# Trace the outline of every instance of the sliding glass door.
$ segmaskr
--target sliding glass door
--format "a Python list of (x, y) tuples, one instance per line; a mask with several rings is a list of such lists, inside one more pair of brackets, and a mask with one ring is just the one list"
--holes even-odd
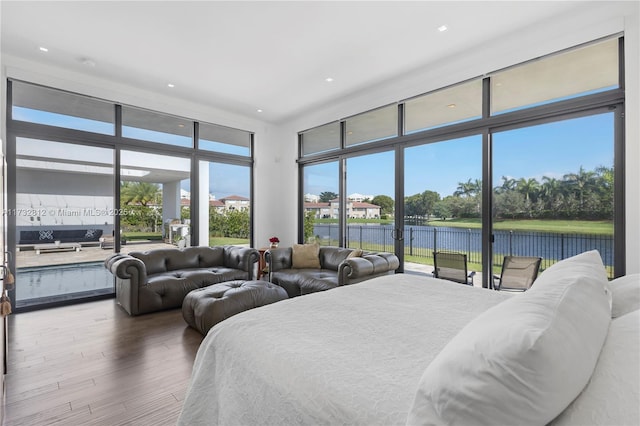
[(9, 213), (15, 215), (16, 231), (16, 247), (15, 252), (16, 272), (15, 307), (22, 308), (51, 304), (63, 301), (113, 293), (113, 279), (103, 265), (104, 259), (113, 252), (113, 247), (103, 247), (104, 236), (112, 235), (115, 211), (113, 205), (114, 153), (112, 149), (45, 140), (16, 137), (16, 203)]
[(541, 268), (545, 269), (560, 260), (588, 250), (597, 249), (608, 269), (609, 276), (613, 278), (614, 254), (614, 112), (600, 114), (498, 132), (493, 135), (493, 258), (494, 270), (499, 271), (504, 255), (535, 256), (543, 258)]
[(395, 159), (394, 150), (380, 153), (348, 158), (346, 160), (346, 191), (344, 209), (346, 220), (346, 247), (359, 248), (364, 250), (394, 252), (395, 248), (394, 238), (401, 238), (395, 231), (396, 226), (394, 205), (395, 201)]
[(463, 138), (448, 140), (405, 148), (404, 153), (404, 210), (405, 270), (433, 272), (433, 251), (453, 251), (466, 254), (470, 271), (476, 271), (474, 284), (481, 286), (482, 244), (482, 137), (477, 135)]

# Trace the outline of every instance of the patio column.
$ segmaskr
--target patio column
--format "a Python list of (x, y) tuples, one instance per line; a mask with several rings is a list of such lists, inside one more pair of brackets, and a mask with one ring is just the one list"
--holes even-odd
[(169, 182), (163, 183), (162, 205), (163, 209), (163, 227), (167, 222), (168, 220), (173, 219), (180, 218), (180, 181)]
[(209, 180), (209, 163), (201, 160), (199, 170), (199, 191), (198, 198), (199, 202), (198, 223), (199, 234), (198, 239), (200, 246), (209, 246), (209, 189), (210, 185)]

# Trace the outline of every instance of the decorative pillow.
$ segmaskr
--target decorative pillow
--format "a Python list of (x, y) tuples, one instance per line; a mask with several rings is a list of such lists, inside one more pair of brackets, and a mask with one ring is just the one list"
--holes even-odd
[(362, 257), (363, 253), (363, 250), (359, 249), (353, 249), (349, 254), (347, 257), (348, 258), (358, 257)]
[(93, 238), (95, 236), (96, 230), (92, 229), (90, 229), (86, 231), (84, 238), (87, 239)]
[(608, 279), (598, 251), (590, 251), (557, 263), (543, 272), (527, 292), (508, 299), (481, 314), (459, 332), (436, 357), (424, 371), (407, 421), (409, 425), (432, 424), (503, 425), (546, 424), (562, 412), (581, 391), (590, 379), (608, 331), (610, 320), (610, 308), (605, 289)]
[(582, 392), (550, 425), (556, 426), (575, 425), (587, 426), (592, 425), (640, 425), (640, 409), (638, 405), (640, 398), (640, 365), (638, 361), (640, 357), (640, 310), (635, 310), (611, 321), (609, 331), (592, 376), (587, 386)]
[(53, 230), (40, 230), (39, 233), (39, 240), (52, 240), (53, 238)]
[(294, 244), (292, 248), (292, 268), (296, 269), (311, 268), (320, 268), (319, 253), (319, 244)]
[(612, 319), (623, 315), (629, 312), (640, 309), (640, 274), (631, 274), (615, 279), (609, 282), (609, 288), (612, 294)]

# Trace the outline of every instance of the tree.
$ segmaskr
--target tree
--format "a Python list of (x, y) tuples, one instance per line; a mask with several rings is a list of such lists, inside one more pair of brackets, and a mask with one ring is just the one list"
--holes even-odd
[(513, 219), (524, 214), (525, 206), (525, 200), (523, 194), (515, 191), (509, 191), (494, 195), (494, 213), (497, 218), (509, 218)]
[(585, 192), (589, 190), (593, 185), (595, 181), (595, 172), (589, 171), (585, 171), (581, 165), (579, 171), (576, 173), (571, 173), (564, 176), (567, 181), (572, 189), (577, 194), (580, 208), (582, 208), (584, 202), (584, 198)]
[(314, 234), (314, 228), (315, 216), (313, 211), (307, 211), (305, 214), (303, 227), (304, 231), (304, 241), (309, 242), (313, 238)]
[(481, 194), (482, 188), (482, 183), (479, 179), (472, 180), (470, 177), (466, 183), (459, 182), (457, 190), (455, 191), (453, 195), (458, 196), (470, 197)]
[(420, 193), (405, 197), (405, 216), (426, 216), (426, 210)]
[(434, 191), (426, 190), (421, 194), (425, 208), (425, 215), (428, 216), (434, 214), (435, 204), (440, 201), (440, 194)]
[(338, 198), (338, 194), (328, 191), (323, 191), (325, 192), (321, 192), (319, 196), (319, 201), (322, 202), (329, 202), (334, 199)]
[(448, 202), (443, 200), (444, 201), (439, 201), (435, 203), (433, 212), (434, 216), (441, 218), (443, 220), (447, 219), (446, 218), (451, 216), (451, 210)]
[(516, 187), (516, 180), (512, 178), (509, 178), (505, 176), (500, 177), (503, 181), (502, 185), (496, 188), (495, 187), (495, 192), (498, 193), (503, 193), (511, 191), (515, 189)]
[(147, 207), (149, 203), (159, 204), (161, 197), (161, 192), (159, 187), (157, 184), (146, 182), (123, 182), (121, 186), (121, 202), (126, 205), (137, 204)]
[(434, 214), (434, 208), (436, 203), (440, 201), (440, 196), (436, 191), (425, 190), (424, 192), (410, 196), (405, 198), (405, 214), (408, 216), (423, 216), (427, 217)]
[(542, 179), (543, 182), (540, 188), (541, 190), (541, 194), (546, 198), (552, 199), (553, 198), (560, 194), (562, 189), (562, 185), (560, 181), (554, 178), (550, 178), (546, 176), (543, 176)]
[(526, 202), (530, 202), (535, 200), (539, 186), (538, 181), (534, 178), (530, 178), (528, 179), (524, 178), (520, 178), (517, 182), (516, 189), (519, 193), (523, 194)]
[(394, 200), (390, 197), (386, 195), (377, 195), (371, 200), (371, 204), (373, 204), (381, 207), (381, 215), (392, 215), (394, 211)]

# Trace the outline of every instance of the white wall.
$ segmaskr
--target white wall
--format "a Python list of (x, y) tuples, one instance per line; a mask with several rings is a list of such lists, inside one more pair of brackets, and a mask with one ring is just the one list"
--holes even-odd
[(625, 151), (626, 167), (626, 259), (627, 273), (640, 273), (640, 119), (640, 60), (640, 20), (639, 5), (636, 1), (636, 13), (628, 15), (625, 20), (625, 57), (626, 79), (625, 83), (626, 95), (626, 125), (625, 129), (626, 135), (626, 147)]
[[(627, 273), (640, 272), (640, 166), (640, 127), (638, 117), (640, 117), (640, 67), (639, 6), (638, 2), (603, 3), (583, 12), (564, 16), (559, 16), (543, 25), (523, 29), (518, 33), (490, 44), (483, 49), (472, 49), (466, 54), (453, 56), (440, 67), (420, 70), (401, 76), (373, 90), (351, 95), (346, 99), (306, 115), (293, 122), (282, 125), (277, 131), (266, 135), (269, 147), (278, 144), (281, 148), (277, 151), (280, 164), (294, 164), (297, 154), (297, 132), (462, 81), (484, 75), (496, 70), (610, 35), (625, 32), (626, 86), (626, 167), (626, 215)], [(259, 174), (257, 184), (263, 200), (276, 199), (284, 194), (298, 194), (297, 167), (279, 167), (278, 172), (278, 182), (274, 182), (274, 176), (263, 168)], [(297, 226), (297, 215), (295, 200), (287, 200), (285, 209), (271, 209), (260, 202), (261, 223), (269, 228), (269, 232), (295, 239)], [(258, 235), (265, 236), (265, 229), (259, 228)], [(273, 158), (268, 158), (263, 162), (271, 163)]]

